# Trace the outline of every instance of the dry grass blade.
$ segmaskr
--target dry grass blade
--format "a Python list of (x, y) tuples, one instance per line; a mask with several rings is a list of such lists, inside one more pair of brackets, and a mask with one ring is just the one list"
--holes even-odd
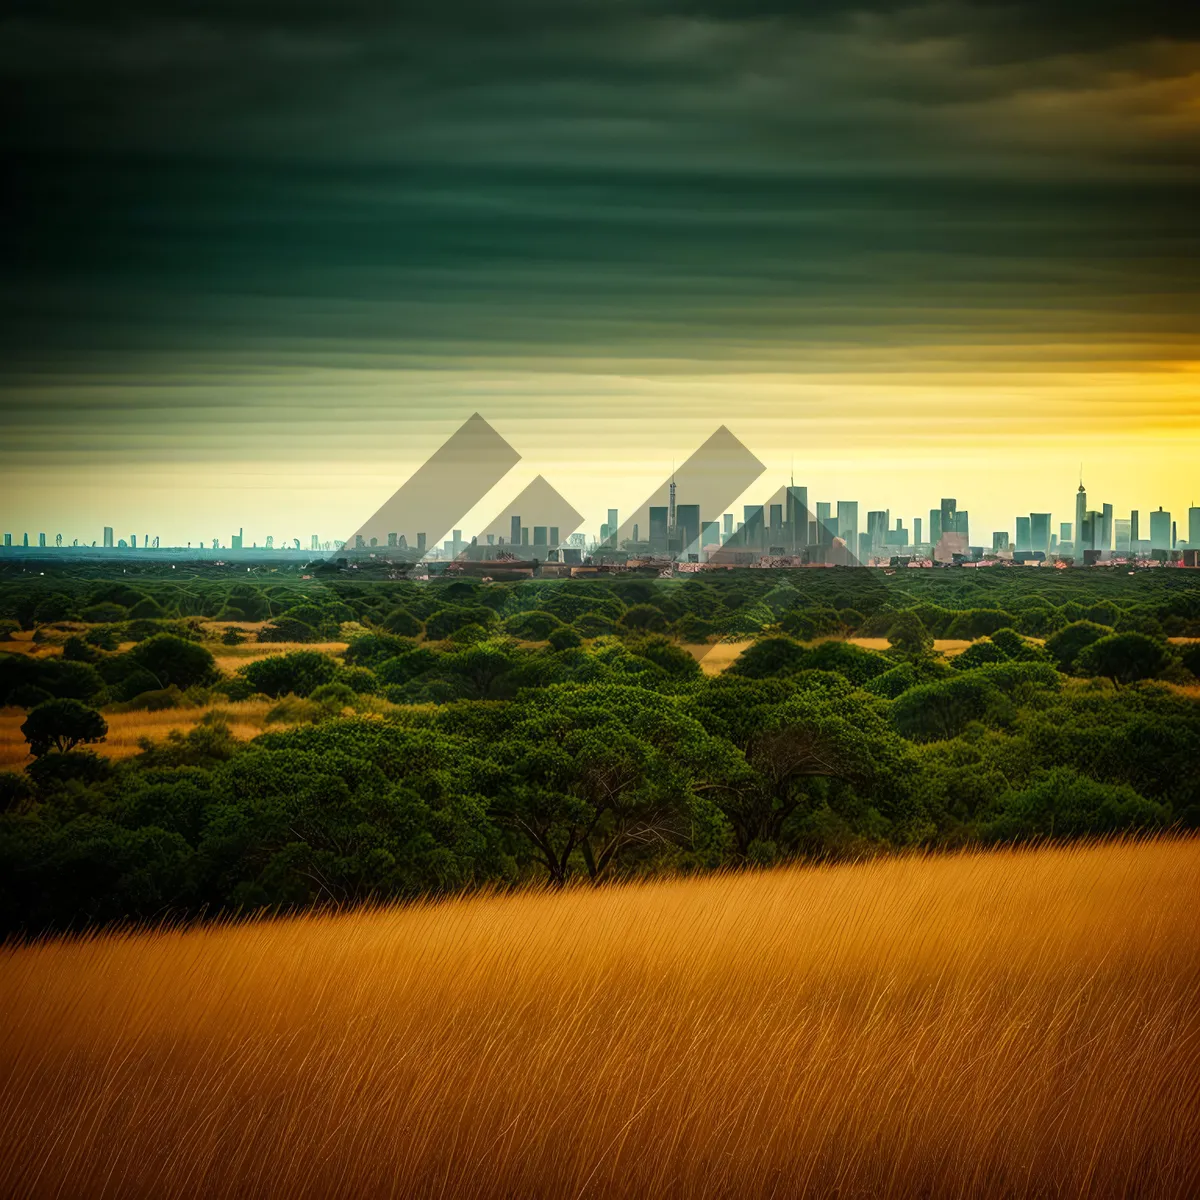
[(1200, 843), (1164, 841), (935, 858), (672, 881), (598, 891), (482, 897), (403, 909), (45, 944), (6, 951), (0, 967), (0, 1194), (18, 1196), (388, 1196), (1195, 1195), (1200, 1189), (1200, 948), (1194, 912), (1200, 889)]

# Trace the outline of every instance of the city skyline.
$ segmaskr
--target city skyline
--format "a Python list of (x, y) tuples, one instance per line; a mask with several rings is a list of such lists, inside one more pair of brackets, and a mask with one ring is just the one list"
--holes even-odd
[[(100, 539), (67, 538), (70, 534), (3, 530), (5, 549), (114, 548), (278, 549), (306, 553), (407, 549), (417, 554), (452, 556), (473, 543), (517, 552), (569, 544), (591, 550), (637, 543), (653, 554), (668, 554), (668, 531), (674, 555), (683, 557), (748, 530), (736, 544), (767, 551), (784, 537), (790, 550), (826, 545), (839, 537), (851, 554), (864, 560), (935, 547), (943, 531), (961, 533), (967, 547), (1007, 554), (1080, 554), (1083, 549), (1115, 553), (1200, 547), (1200, 506), (1190, 505), (1182, 511), (1141, 506), (1119, 516), (1113, 504), (1088, 493), (1082, 476), (1072, 497), (1073, 519), (1063, 520), (1058, 510), (1017, 514), (1009, 525), (985, 530), (980, 522), (969, 525), (970, 506), (942, 496), (937, 505), (912, 515), (891, 508), (869, 509), (859, 499), (809, 499), (809, 486), (791, 481), (767, 500), (751, 498), (764, 491), (761, 479), (738, 495), (730, 510), (711, 512), (677, 494), (674, 468), (670, 477), (670, 507), (651, 508), (640, 527), (621, 505), (603, 509), (607, 521), (597, 523), (574, 511), (541, 476), (508, 503), (508, 511), (489, 523), (491, 532), (465, 533), (458, 527), (444, 533), (383, 531), (389, 519), (380, 515), (379, 534), (332, 538), (319, 534), (261, 534), (262, 544), (241, 525), (237, 534), (217, 534), (175, 543), (148, 532), (121, 535), (114, 526), (103, 526)], [(492, 485), (482, 488), (485, 499), (504, 486), (501, 481), (520, 456), (514, 453)], [(444, 499), (444, 514), (462, 510)], [(803, 533), (779, 533), (795, 526)], [(405, 493), (403, 484), (391, 504)], [(471, 419), (489, 428), (477, 414)], [(530, 509), (521, 517), (522, 502)]]

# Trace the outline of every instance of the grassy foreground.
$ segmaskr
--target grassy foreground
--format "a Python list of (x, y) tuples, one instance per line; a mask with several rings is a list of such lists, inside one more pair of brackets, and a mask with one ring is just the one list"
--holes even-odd
[(1193, 1195), (1200, 1191), (1200, 842), (1164, 841), (936, 858), (673, 881), (605, 890), (474, 898), (416, 908), (40, 945), (6, 950), (0, 958), (0, 1194), (28, 1196), (202, 1196), (1010, 1195)]

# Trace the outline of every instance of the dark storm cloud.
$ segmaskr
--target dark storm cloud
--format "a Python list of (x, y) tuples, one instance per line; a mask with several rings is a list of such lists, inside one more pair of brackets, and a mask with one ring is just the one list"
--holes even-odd
[(0, 132), (5, 161), (3, 336), (9, 375), (121, 367), (148, 353), (198, 357), (248, 349), (263, 362), (387, 352), (404, 356), (576, 354), (774, 362), (818, 343), (879, 346), (967, 340), (1182, 335), (1195, 328), (1200, 14), (1179, 5), (1045, 2), (794, 4), (764, 0), (481, 0), (397, 5), (383, 0), (64, 3), (10, 3), (0, 24), (0, 77), (15, 106)]

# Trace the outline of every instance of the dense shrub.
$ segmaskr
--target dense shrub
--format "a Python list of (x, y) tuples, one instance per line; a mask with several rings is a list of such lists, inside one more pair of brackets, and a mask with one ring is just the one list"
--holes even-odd
[(1087, 645), (1078, 655), (1075, 662), (1076, 667), (1081, 673), (1108, 677), (1120, 684), (1128, 684), (1138, 680), (1154, 678), (1164, 670), (1171, 658), (1167, 644), (1140, 633), (1130, 632), (1110, 634)]
[(897, 614), (887, 630), (886, 636), (890, 645), (900, 652), (911, 655), (918, 655), (927, 653), (933, 649), (933, 639), (916, 614), (911, 612), (902, 612)]
[(989, 635), (1001, 629), (1011, 627), (1014, 621), (1013, 615), (1003, 610), (991, 609), (971, 609), (956, 615), (949, 625), (944, 636), (950, 639), (975, 639)]
[(729, 670), (732, 675), (755, 679), (790, 675), (803, 668), (809, 660), (810, 653), (806, 648), (790, 638), (776, 636), (761, 639), (746, 649)]
[(1112, 629), (1087, 621), (1080, 620), (1066, 626), (1047, 639), (1045, 648), (1062, 670), (1070, 672), (1075, 668), (1077, 658), (1087, 646), (1111, 633)]
[(891, 719), (899, 733), (910, 740), (920, 742), (943, 740), (960, 735), (973, 721), (994, 722), (1012, 719), (1013, 707), (994, 684), (972, 673), (964, 673), (957, 677), (915, 687), (902, 694), (891, 706)]
[(1036, 782), (1005, 794), (982, 824), (981, 834), (987, 840), (1012, 840), (1045, 837), (1072, 837), (1093, 834), (1105, 834), (1164, 826), (1168, 819), (1167, 809), (1140, 796), (1130, 785), (1100, 782), (1067, 768), (1055, 768), (1040, 775)]
[(398, 607), (391, 610), (383, 620), (382, 625), (387, 632), (401, 637), (414, 638), (420, 636), (424, 628), (421, 622), (406, 609), (402, 607)]
[(546, 641), (552, 632), (563, 627), (563, 622), (553, 614), (540, 610), (530, 610), (515, 615), (506, 619), (503, 624), (505, 632), (518, 639), (530, 641)]
[(666, 631), (668, 624), (667, 618), (659, 608), (647, 603), (637, 603), (628, 608), (622, 615), (618, 623), (624, 629), (640, 633), (660, 633)]
[(205, 646), (171, 634), (154, 635), (136, 646), (129, 653), (129, 660), (139, 668), (152, 674), (157, 678), (159, 688), (173, 684), (182, 689), (197, 685), (212, 684), (219, 677), (213, 656)]
[(492, 608), (481, 606), (443, 608), (433, 613), (425, 622), (425, 635), (432, 640), (441, 640), (449, 637), (457, 631), (469, 625), (478, 625), (485, 628), (496, 622), (496, 614)]
[(575, 648), (581, 646), (582, 640), (574, 628), (570, 626), (560, 626), (559, 628), (552, 630), (548, 636), (548, 641), (552, 649), (559, 651)]
[(273, 619), (257, 631), (256, 640), (261, 643), (310, 643), (326, 641), (326, 634), (321, 630), (315, 629), (310, 625), (286, 614)]
[(317, 651), (300, 650), (270, 657), (239, 667), (239, 673), (255, 691), (273, 697), (279, 697), (290, 693), (304, 697), (322, 684), (332, 682), (338, 674), (338, 666), (332, 658)]

